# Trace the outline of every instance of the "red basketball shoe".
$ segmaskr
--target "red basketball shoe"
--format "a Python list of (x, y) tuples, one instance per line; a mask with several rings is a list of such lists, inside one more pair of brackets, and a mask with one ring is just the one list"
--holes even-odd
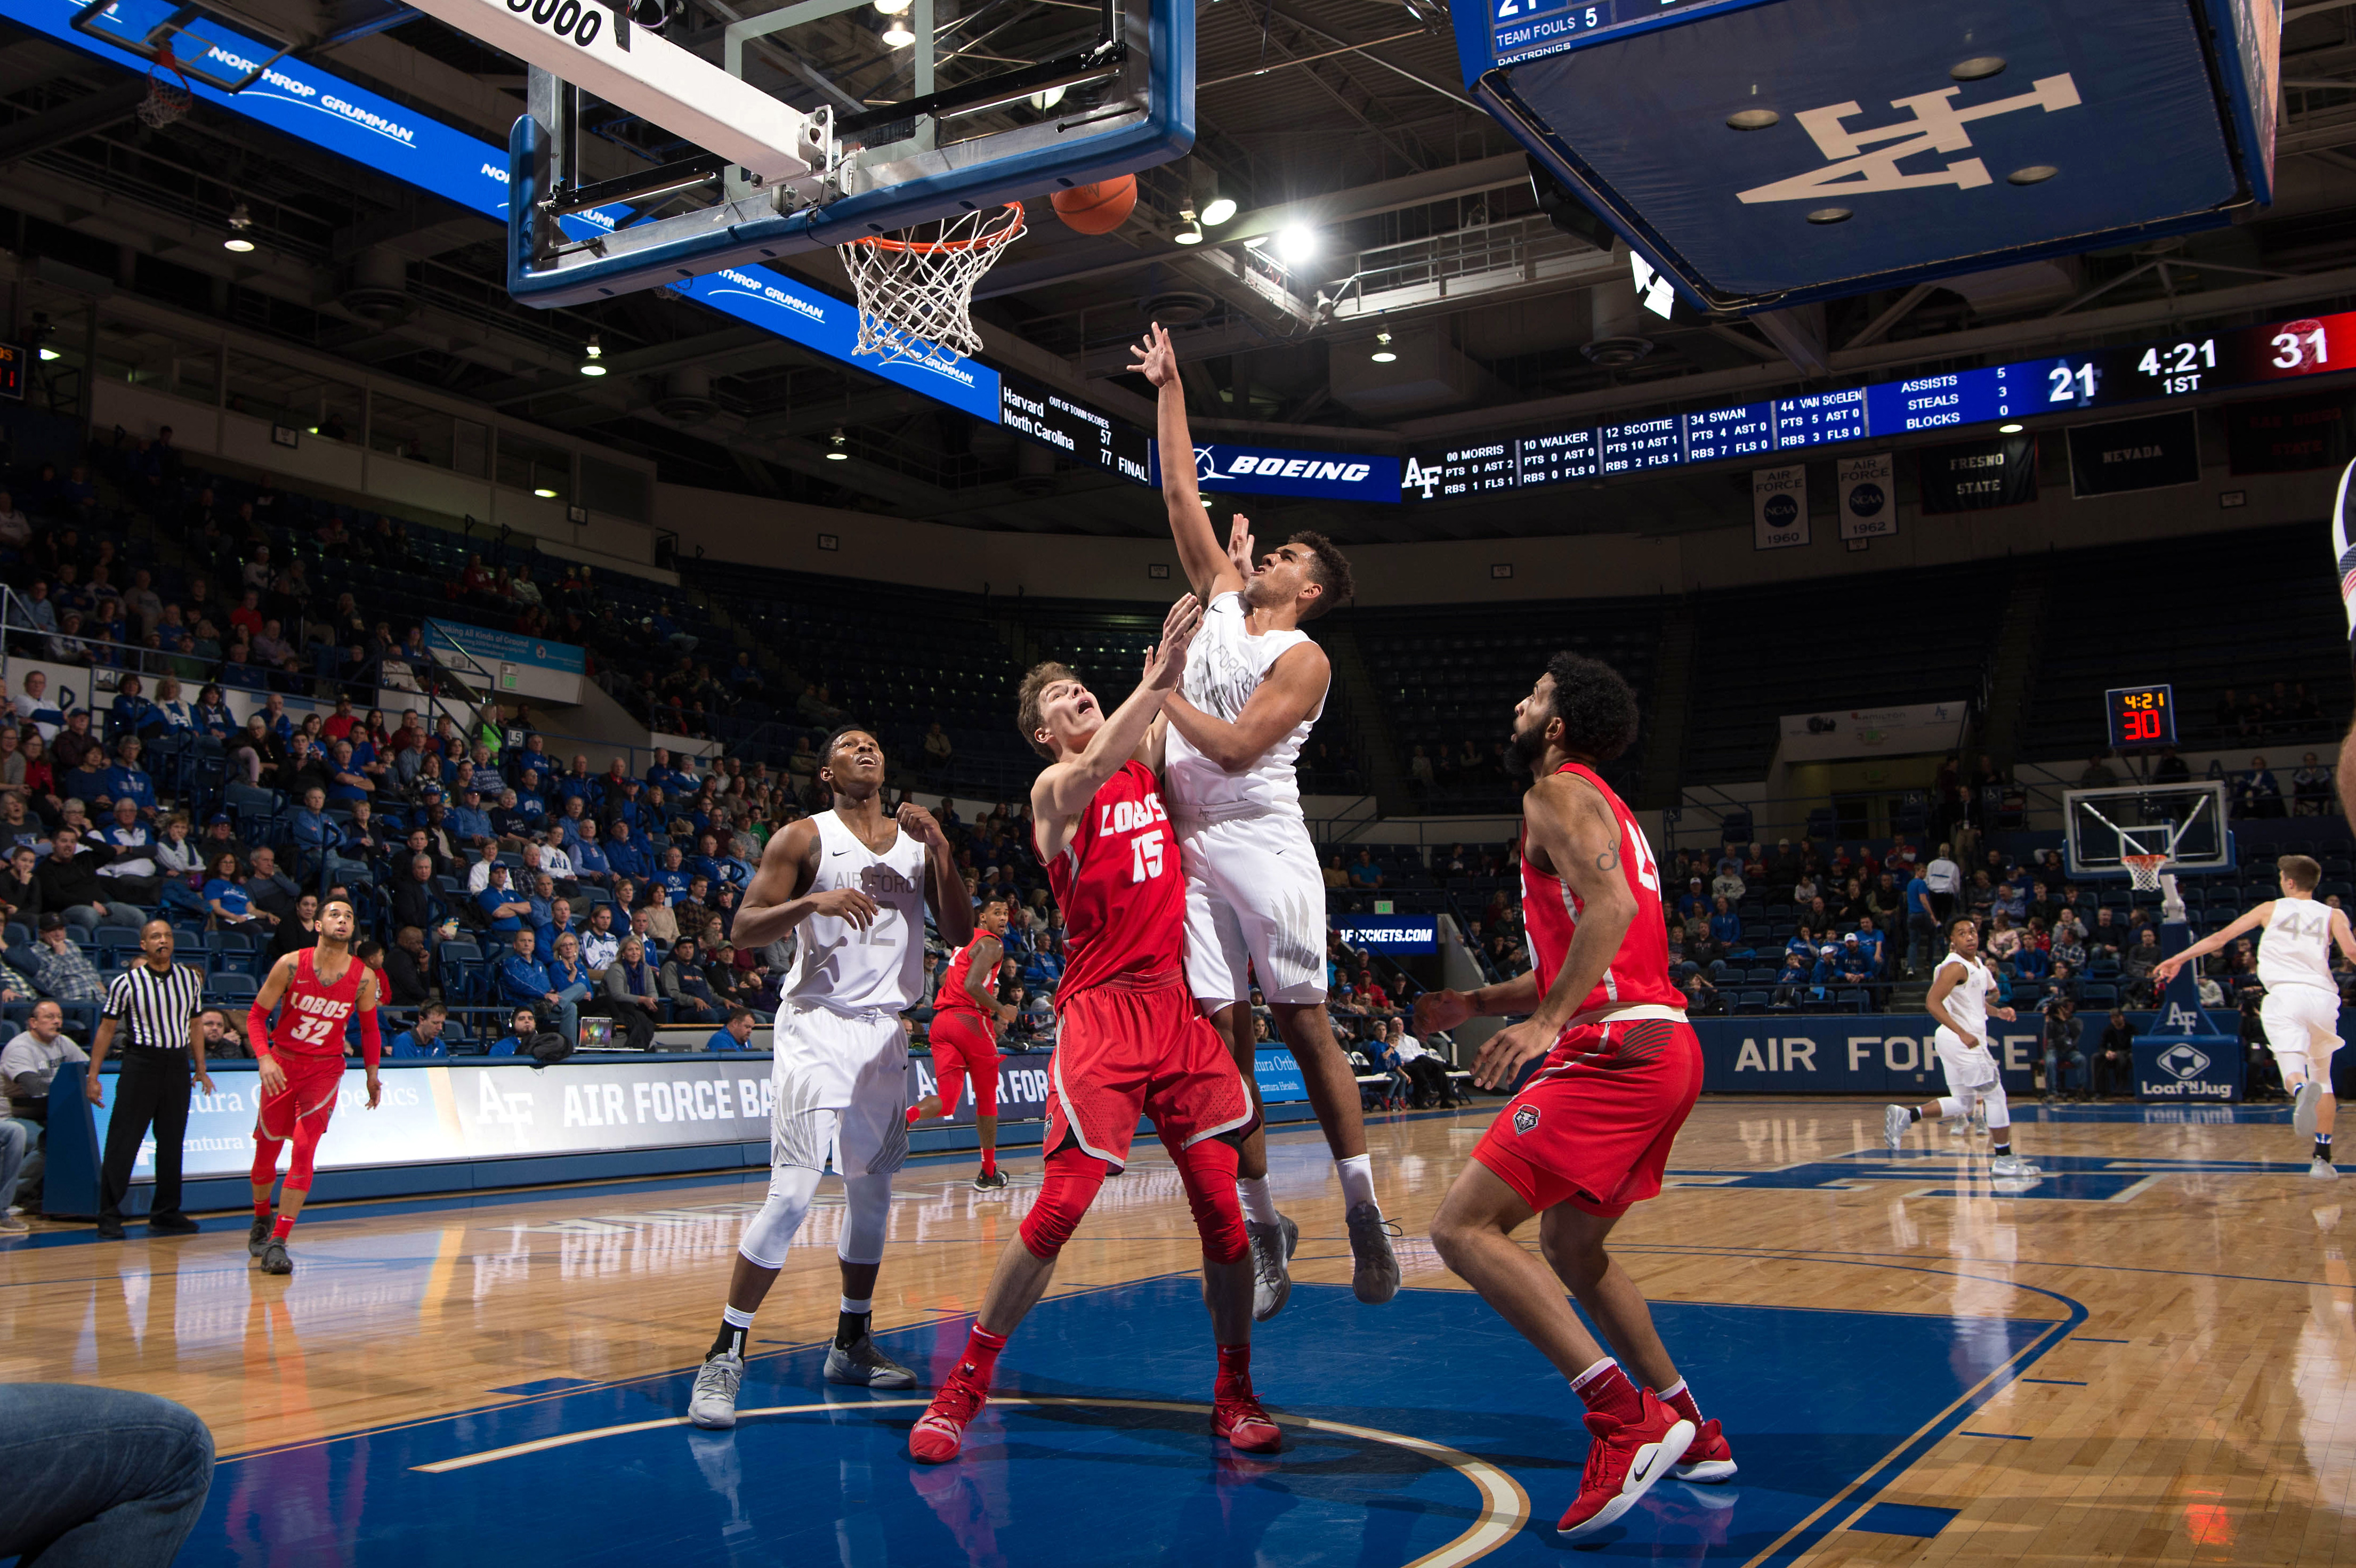
[(1675, 1468), (1676, 1478), (1696, 1484), (1717, 1484), (1731, 1479), (1738, 1471), (1719, 1420), (1712, 1418), (1700, 1423), (1692, 1442)]
[(1593, 1439), (1586, 1459), (1579, 1497), (1558, 1522), (1558, 1531), (1564, 1539), (1578, 1540), (1617, 1522), (1657, 1480), (1669, 1474), (1694, 1439), (1696, 1427), (1647, 1390), (1642, 1390), (1643, 1416), (1631, 1424), (1600, 1412), (1589, 1412), (1584, 1421)]
[(1235, 1448), (1249, 1453), (1271, 1453), (1280, 1449), (1281, 1432), (1253, 1394), (1247, 1392), (1238, 1394), (1219, 1396), (1215, 1402), (1212, 1423), (1215, 1435), (1227, 1440)]
[(923, 1416), (914, 1424), (909, 1436), (909, 1456), (921, 1463), (938, 1464), (958, 1456), (965, 1428), (988, 1402), (987, 1391), (953, 1373), (943, 1384)]

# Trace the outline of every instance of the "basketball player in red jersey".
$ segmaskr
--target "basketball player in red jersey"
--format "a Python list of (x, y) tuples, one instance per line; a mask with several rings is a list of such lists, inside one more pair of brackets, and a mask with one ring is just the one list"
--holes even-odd
[(999, 1063), (997, 1024), (1012, 1021), (1015, 1009), (998, 1002), (993, 986), (1002, 955), (1002, 937), (1009, 923), (1009, 909), (1004, 900), (991, 900), (976, 913), (974, 937), (953, 956), (939, 984), (929, 1036), (937, 1089), (909, 1110), (907, 1117), (911, 1128), (925, 1116), (948, 1117), (954, 1115), (969, 1075), (972, 1083), (981, 1164), (971, 1186), (979, 1191), (1006, 1188), (1007, 1179), (997, 1168), (995, 1157)]
[[(356, 1012), (359, 1019), (369, 1110), (380, 1100), (379, 996), (374, 974), (350, 952), (357, 913), (350, 901), (336, 896), (320, 908), (316, 946), (283, 956), (273, 967), (250, 1009), (248, 1035), (259, 1060), (262, 1097), (254, 1135), (257, 1149), (251, 1175), (255, 1212), (248, 1247), (267, 1275), (290, 1275), (294, 1267), (284, 1245), (313, 1183), (316, 1148), (333, 1115), (344, 1071), (347, 1023)], [(294, 1147), (273, 1221), (272, 1195), (281, 1148), (290, 1140)], [(273, 1008), (280, 1010), (274, 1031), (267, 1021)]]
[[(1526, 1016), (1484, 1042), (1474, 1063), (1474, 1081), (1490, 1089), (1508, 1083), (1536, 1057), (1545, 1061), (1486, 1132), (1434, 1218), (1431, 1237), (1441, 1258), (1554, 1363), (1585, 1403), (1592, 1436), (1580, 1492), (1558, 1527), (1566, 1539), (1587, 1536), (1616, 1521), (1663, 1475), (1709, 1483), (1730, 1478), (1736, 1468), (1717, 1421), (1705, 1422), (1653, 1326), (1646, 1301), (1603, 1243), (1631, 1205), (1657, 1195), (1670, 1147), (1700, 1092), (1702, 1057), (1669, 972), (1658, 867), (1635, 818), (1593, 770), (1625, 750), (1638, 729), (1635, 697), (1618, 673), (1592, 658), (1558, 653), (1515, 710), (1512, 746), (1537, 780), (1526, 797), (1522, 850), (1523, 909), (1537, 968), (1497, 986), (1427, 995), (1417, 1008), (1420, 1032), (1453, 1028), (1473, 1014)], [(1563, 1295), (1565, 1285), (1644, 1381), (1640, 1388), (1589, 1333)], [(1515, 1242), (1513, 1232), (1539, 1214), (1544, 1264)]]
[(1050, 1282), (1057, 1258), (1108, 1174), (1123, 1168), (1140, 1114), (1149, 1116), (1178, 1168), (1203, 1242), (1205, 1290), (1218, 1354), (1212, 1430), (1241, 1451), (1272, 1452), (1281, 1436), (1253, 1394), (1249, 1373), (1253, 1279), (1236, 1180), (1238, 1143), (1257, 1121), (1251, 1101), (1224, 1042), (1196, 1008), (1183, 976), (1185, 881), (1155, 774), (1166, 730), (1156, 719), (1181, 674), (1201, 612), (1190, 595), (1173, 607), (1138, 688), (1108, 717), (1069, 669), (1052, 662), (1033, 667), (1021, 687), (1018, 727), (1049, 763), (1033, 788), (1035, 847), (1066, 922), (1067, 966), (1057, 998), (1060, 1020), (1045, 1136), (1045, 1179), (1036, 1200), (1000, 1257), (959, 1363), (910, 1433), (911, 1457), (931, 1464), (958, 1454), (965, 1428), (986, 1403), (997, 1354)]

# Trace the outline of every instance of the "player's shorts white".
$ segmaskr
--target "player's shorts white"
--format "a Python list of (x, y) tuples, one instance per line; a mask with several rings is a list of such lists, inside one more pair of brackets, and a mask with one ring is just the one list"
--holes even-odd
[(830, 1152), (841, 1175), (884, 1175), (898, 1171), (907, 1156), (907, 1046), (898, 1016), (883, 1008), (845, 1015), (814, 1005), (790, 1005), (776, 1017), (774, 1033), (772, 1164), (824, 1170)]
[(2259, 1013), (2271, 1051), (2286, 1073), (2319, 1079), (2328, 1086), (2330, 1081), (2331, 1054), (2341, 1043), (2339, 1032), (2340, 997), (2322, 987), (2297, 984), (2278, 986), (2265, 992)]
[(1265, 813), (1211, 822), (1179, 817), (1174, 823), (1186, 880), (1187, 976), (1190, 992), (1197, 1001), (1215, 1006), (1248, 999), (1253, 973), (1268, 1003), (1309, 1004), (1325, 1000), (1325, 887), (1314, 848), (1302, 819), (1291, 814)]
[(1944, 1025), (1935, 1030), (1934, 1044), (1951, 1096), (1959, 1098), (1996, 1087), (2001, 1082), (1992, 1051), (1968, 1042)]

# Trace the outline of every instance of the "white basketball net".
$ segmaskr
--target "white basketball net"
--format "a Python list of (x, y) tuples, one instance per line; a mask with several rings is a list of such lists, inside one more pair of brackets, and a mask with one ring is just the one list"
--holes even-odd
[(2159, 887), (2162, 869), (2169, 858), (2163, 854), (2127, 854), (2121, 857), (2121, 862), (2129, 872), (2134, 889), (2141, 891), (2157, 891)]
[(193, 106), (193, 92), (186, 78), (177, 68), (168, 48), (162, 48), (150, 71), (148, 91), (134, 111), (142, 123), (154, 129), (162, 130), (187, 115)]
[(982, 347), (969, 315), (973, 290), (1007, 245), (1024, 231), (1023, 208), (1012, 202), (996, 212), (974, 211), (893, 236), (855, 240), (838, 248), (860, 307), (860, 329), (854, 353), (888, 363), (905, 360), (947, 369)]

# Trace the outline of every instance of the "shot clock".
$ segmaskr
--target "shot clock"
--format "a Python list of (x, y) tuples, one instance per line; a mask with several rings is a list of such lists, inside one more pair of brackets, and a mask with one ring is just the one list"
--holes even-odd
[(2177, 741), (2171, 685), (2161, 684), (2112, 688), (2106, 692), (2105, 705), (2110, 745), (2114, 750), (2171, 745)]

